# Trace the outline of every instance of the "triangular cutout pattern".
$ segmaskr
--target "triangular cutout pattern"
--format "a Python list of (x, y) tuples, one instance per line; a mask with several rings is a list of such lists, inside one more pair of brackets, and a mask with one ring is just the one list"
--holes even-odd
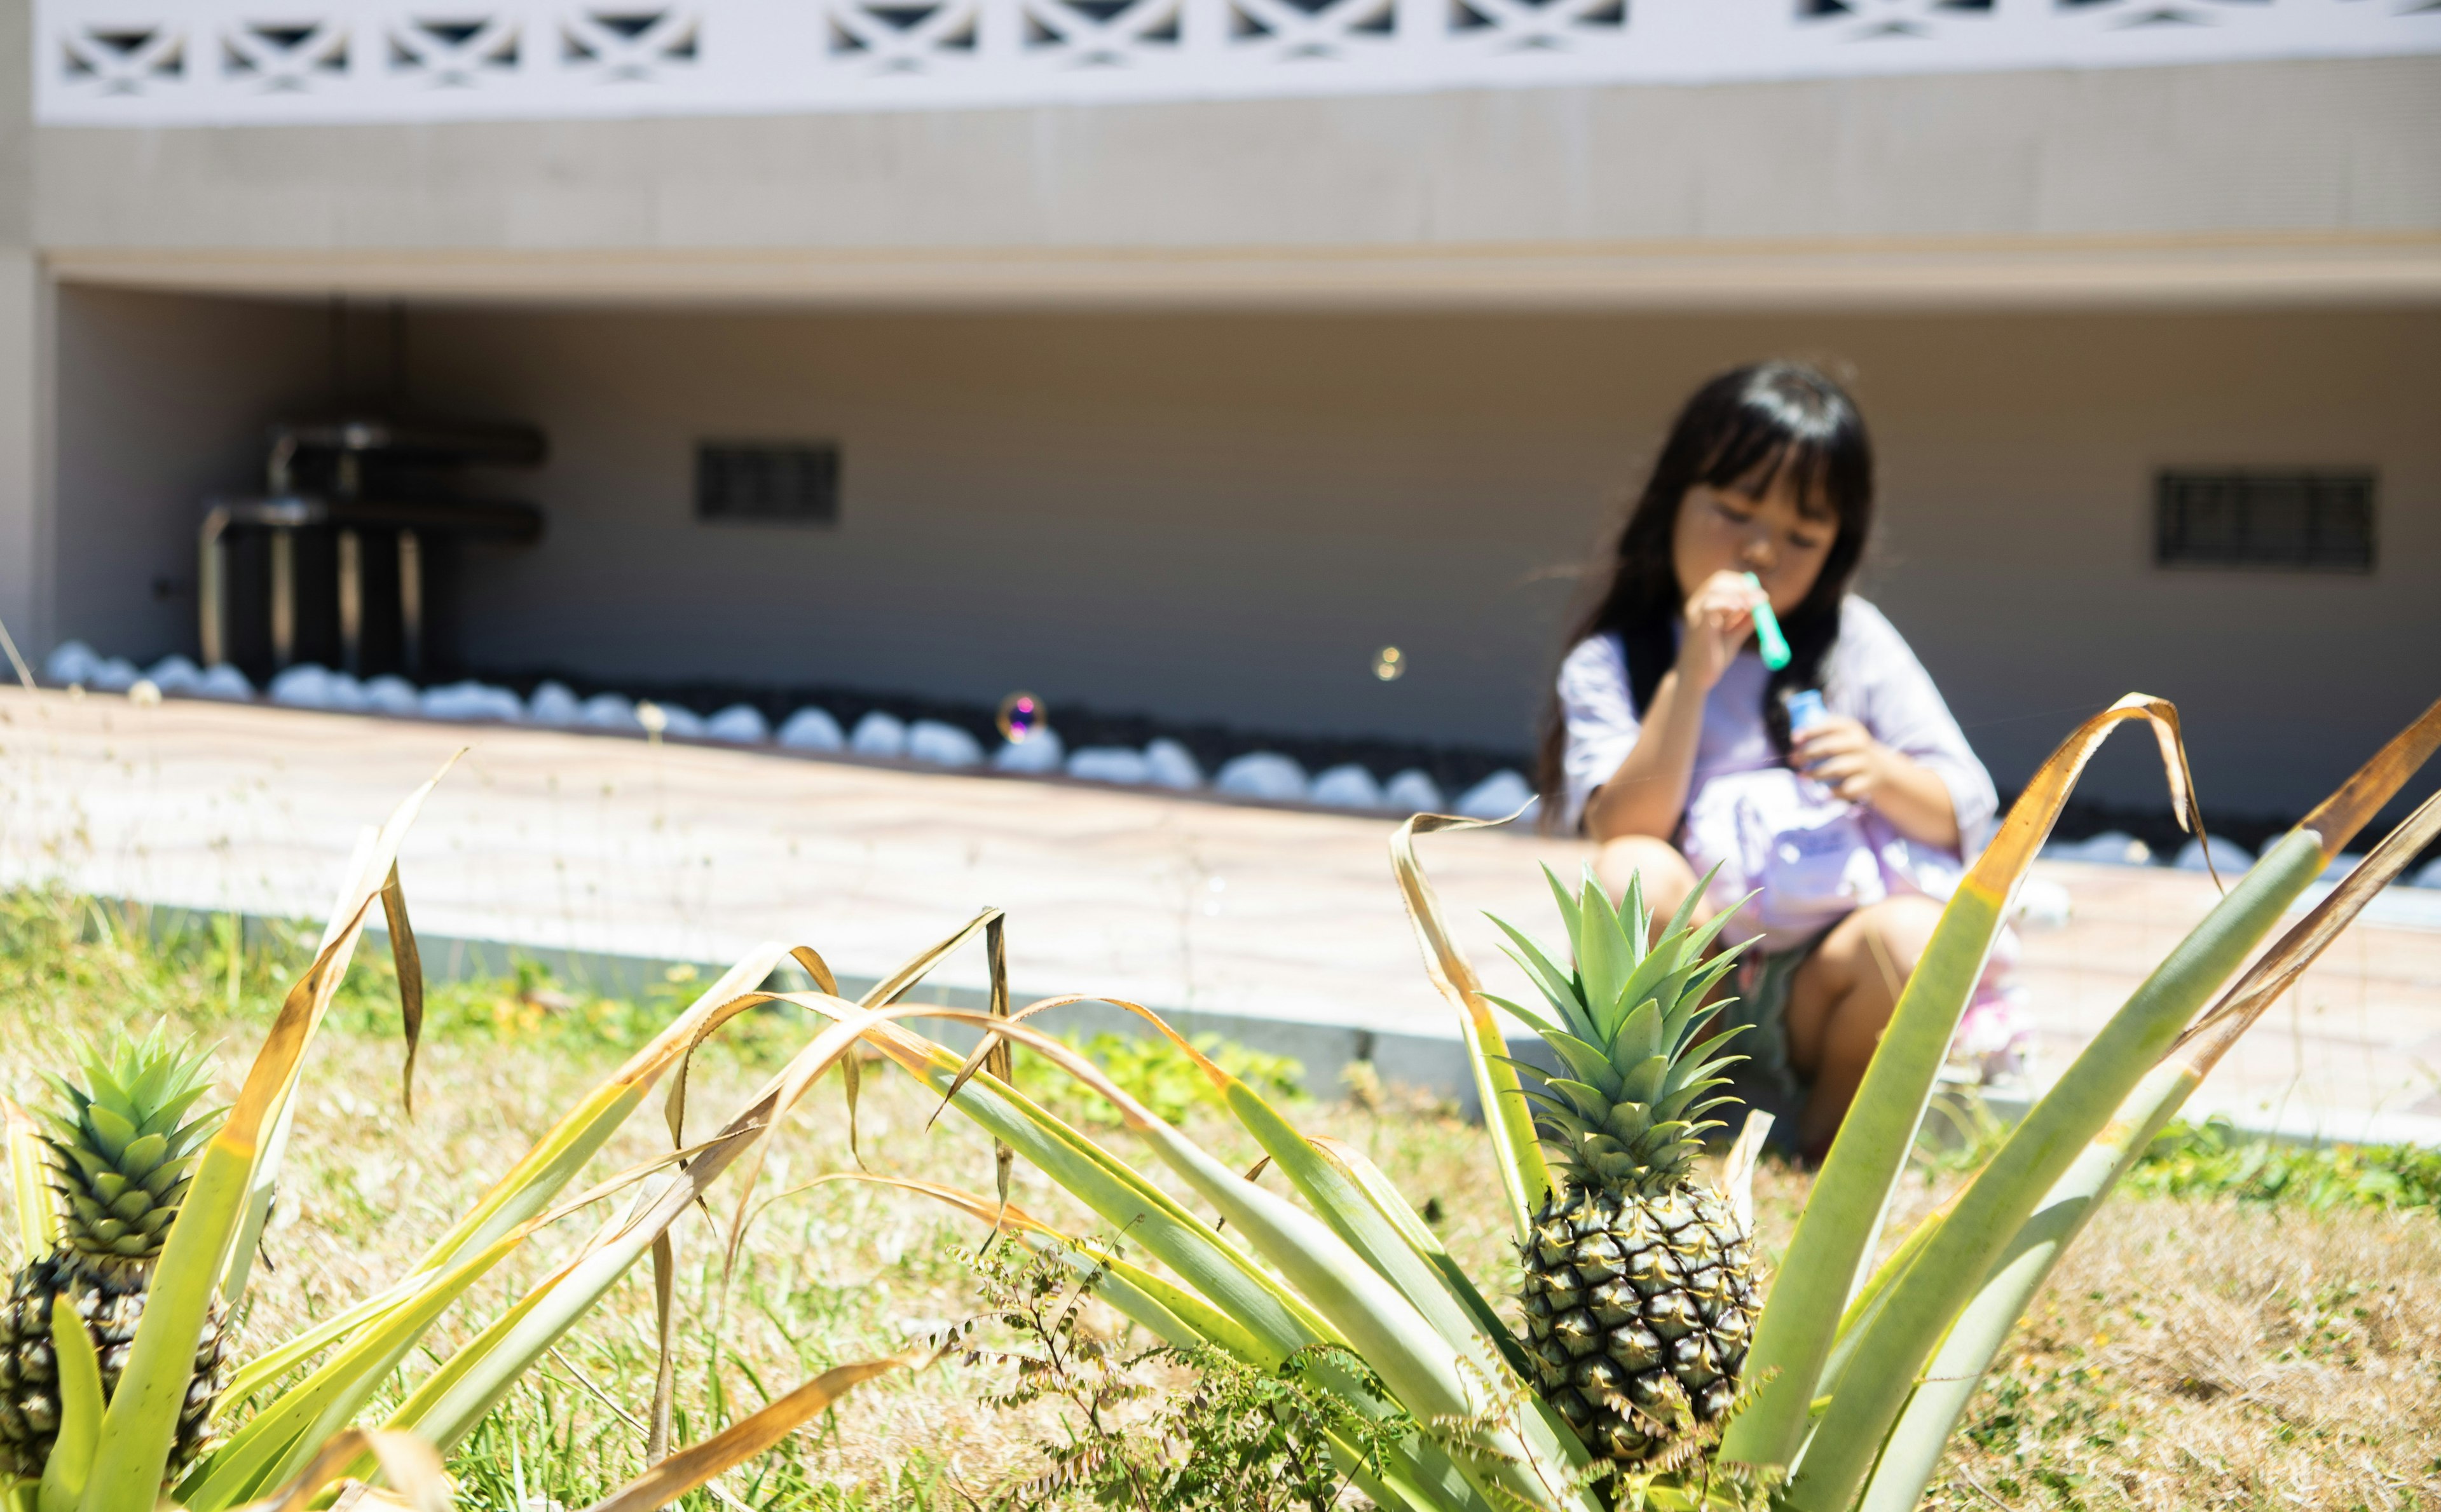
[(1386, 0), (1373, 13), (1351, 24), (1348, 29), (1353, 33), (1369, 36), (1382, 37), (1394, 35), (1396, 27), (1396, 0)]
[(668, 11), (652, 12), (592, 12), (591, 20), (625, 40), (633, 42), (666, 18)]

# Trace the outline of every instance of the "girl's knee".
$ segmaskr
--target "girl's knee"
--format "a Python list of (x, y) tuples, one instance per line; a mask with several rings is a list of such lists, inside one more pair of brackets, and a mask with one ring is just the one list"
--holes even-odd
[(1808, 965), (1828, 981), (1835, 996), (1845, 997), (1853, 989), (1871, 984), (1882, 990), (1864, 995), (1894, 1002), (1899, 990), (1915, 968), (1940, 914), (1940, 906), (1919, 895), (1894, 896), (1857, 909), (1837, 926)]
[(1603, 842), (1595, 860), (1596, 874), (1608, 894), (1615, 899), (1622, 897), (1632, 877), (1640, 877), (1647, 906), (1662, 916), (1673, 911), (1694, 888), (1697, 878), (1689, 861), (1670, 843), (1650, 836), (1624, 836)]
[(1943, 912), (1941, 904), (1921, 895), (1910, 894), (1890, 897), (1865, 910), (1870, 917), (1870, 927), (1888, 951), (1903, 960), (1910, 968), (1928, 942)]

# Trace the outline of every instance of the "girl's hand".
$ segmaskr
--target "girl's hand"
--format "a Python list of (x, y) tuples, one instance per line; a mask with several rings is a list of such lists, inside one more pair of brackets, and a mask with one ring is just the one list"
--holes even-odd
[(1871, 805), (1889, 784), (1896, 765), (1908, 759), (1874, 739), (1864, 725), (1850, 717), (1834, 716), (1818, 721), (1792, 738), (1792, 764), (1801, 772), (1831, 788), (1838, 799)]
[(1708, 693), (1718, 682), (1753, 632), (1753, 606), (1767, 600), (1763, 590), (1739, 572), (1721, 569), (1704, 581), (1690, 597), (1685, 607), (1685, 632), (1680, 641), (1675, 666), (1682, 684), (1698, 693)]

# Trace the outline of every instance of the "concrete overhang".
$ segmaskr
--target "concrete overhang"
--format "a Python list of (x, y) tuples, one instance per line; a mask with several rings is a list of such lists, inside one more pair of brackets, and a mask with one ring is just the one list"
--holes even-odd
[(721, 117), (150, 128), (37, 127), (31, 135), (26, 239), (63, 280), (259, 296), (922, 307), (1880, 309), (2389, 305), (2441, 299), (2441, 56), (1661, 86), (1583, 86), (1324, 98)]
[(891, 308), (1221, 308), (1348, 310), (1761, 309), (2171, 308), (2384, 305), (2441, 303), (2441, 232), (1982, 240), (1499, 243), (1437, 246), (891, 249), (232, 249), (59, 247), (43, 255), (62, 281), (185, 292), (279, 297), (354, 297), (555, 304), (774, 305)]

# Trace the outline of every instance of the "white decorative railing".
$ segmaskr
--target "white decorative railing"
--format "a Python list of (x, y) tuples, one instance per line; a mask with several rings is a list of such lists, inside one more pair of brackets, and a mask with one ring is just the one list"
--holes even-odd
[(35, 0), (36, 118), (45, 125), (228, 124), (787, 113), (1128, 99), (1211, 99), (1559, 84), (1705, 81), (2441, 52), (2441, 0)]

